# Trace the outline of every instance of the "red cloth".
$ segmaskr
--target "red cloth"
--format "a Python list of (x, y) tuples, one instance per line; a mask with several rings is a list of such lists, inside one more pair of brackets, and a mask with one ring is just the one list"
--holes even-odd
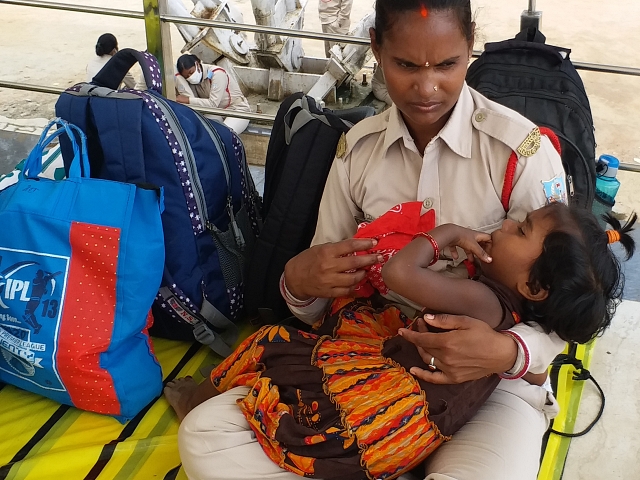
[(371, 254), (381, 254), (384, 262), (366, 268), (368, 276), (356, 287), (355, 295), (359, 297), (368, 297), (374, 294), (376, 289), (382, 294), (387, 294), (389, 290), (383, 282), (381, 271), (384, 264), (394, 255), (411, 241), (415, 235), (421, 232), (427, 232), (435, 228), (435, 211), (431, 209), (421, 215), (422, 202), (416, 201), (397, 205), (377, 219), (370, 223), (361, 223), (354, 238), (372, 238), (378, 240), (378, 244), (373, 249), (363, 252), (357, 252), (356, 255)]

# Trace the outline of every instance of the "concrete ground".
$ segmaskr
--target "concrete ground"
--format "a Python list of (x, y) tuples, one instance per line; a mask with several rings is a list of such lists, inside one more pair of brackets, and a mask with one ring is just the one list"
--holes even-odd
[[(640, 479), (640, 374), (637, 368), (640, 343), (640, 253), (636, 258), (625, 264), (627, 283), (625, 298), (609, 331), (597, 343), (591, 370), (605, 392), (607, 404), (602, 419), (589, 434), (572, 442), (564, 476), (564, 480), (619, 479)], [(145, 48), (144, 26), (141, 21), (5, 5), (0, 3), (0, 80), (65, 87), (84, 79), (84, 70), (98, 36), (108, 30), (118, 37), (121, 47)], [(544, 12), (542, 28), (550, 43), (572, 48), (572, 60), (626, 66), (640, 68), (640, 28), (640, 2), (636, 0), (616, 0), (604, 3), (597, 0), (538, 0), (537, 7)], [(640, 160), (640, 78), (588, 72), (581, 72), (591, 101), (598, 144), (598, 154), (610, 153), (629, 163)], [(32, 124), (29, 119), (52, 116), (56, 96), (0, 89), (0, 169), (4, 173), (25, 154), (35, 139), (32, 135), (8, 133)], [(520, 12), (526, 7), (526, 0), (472, 0), (478, 26), (476, 49), (484, 43), (512, 37), (518, 29)], [(620, 172), (622, 186), (618, 195), (616, 209), (622, 213), (640, 210), (640, 174)], [(70, 0), (71, 3), (142, 11), (142, 0)], [(587, 385), (577, 428), (589, 423), (598, 407), (596, 390)], [(306, 30), (320, 31), (315, 0), (309, 0), (305, 22)], [(354, 22), (372, 7), (372, 0), (354, 0), (352, 18)], [(305, 41), (304, 46), (308, 56), (323, 56), (322, 42)], [(235, 4), (245, 12), (245, 22), (253, 22), (250, 0), (236, 0)], [(176, 28), (172, 27), (174, 60), (179, 55), (182, 42)], [(260, 183), (262, 172), (259, 168), (251, 168)], [(634, 237), (640, 243), (640, 231)], [(27, 122), (17, 122), (10, 119), (21, 119)]]

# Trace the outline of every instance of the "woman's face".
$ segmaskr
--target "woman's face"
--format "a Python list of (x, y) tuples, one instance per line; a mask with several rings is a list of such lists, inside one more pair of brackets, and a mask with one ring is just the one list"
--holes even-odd
[(455, 13), (451, 11), (432, 11), (425, 17), (418, 11), (410, 11), (397, 14), (391, 27), (383, 33), (383, 41), (379, 46), (375, 40), (375, 30), (370, 30), (372, 48), (379, 64), (383, 71), (389, 95), (401, 112), (412, 135), (425, 130), (432, 131), (435, 126), (438, 130), (443, 127), (458, 99), (464, 82), (474, 41), (468, 41), (463, 34)]

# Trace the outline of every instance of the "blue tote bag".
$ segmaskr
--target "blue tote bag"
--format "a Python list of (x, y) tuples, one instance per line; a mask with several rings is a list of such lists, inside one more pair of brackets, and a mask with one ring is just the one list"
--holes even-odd
[[(82, 409), (115, 416), (122, 421), (132, 417), (161, 392), (162, 375), (147, 332), (151, 319), (149, 311), (160, 285), (164, 262), (163, 232), (160, 218), (162, 199), (161, 191), (141, 188), (135, 185), (90, 178), (84, 133), (76, 127), (57, 118), (46, 127), (37, 145), (27, 159), (17, 183), (0, 192), (0, 355), (0, 380), (24, 389)], [(43, 150), (50, 142), (65, 133), (72, 142), (74, 156), (67, 179), (58, 181), (37, 177), (42, 168)], [(50, 134), (53, 125), (59, 128)]]

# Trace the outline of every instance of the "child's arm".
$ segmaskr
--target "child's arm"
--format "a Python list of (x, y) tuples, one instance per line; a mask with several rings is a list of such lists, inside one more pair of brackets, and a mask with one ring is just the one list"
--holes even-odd
[[(390, 289), (408, 299), (433, 311), (459, 315), (468, 315), (484, 321), (494, 328), (502, 322), (503, 309), (498, 299), (492, 290), (481, 282), (465, 279), (447, 277), (428, 268), (434, 257), (434, 247), (428, 238), (418, 236), (387, 262), (382, 270), (383, 280)], [(464, 249), (471, 258), (474, 254), (486, 263), (492, 261), (477, 242), (490, 240), (490, 236), (451, 224), (447, 224), (435, 228), (429, 232), (441, 251), (448, 247), (458, 246)]]

